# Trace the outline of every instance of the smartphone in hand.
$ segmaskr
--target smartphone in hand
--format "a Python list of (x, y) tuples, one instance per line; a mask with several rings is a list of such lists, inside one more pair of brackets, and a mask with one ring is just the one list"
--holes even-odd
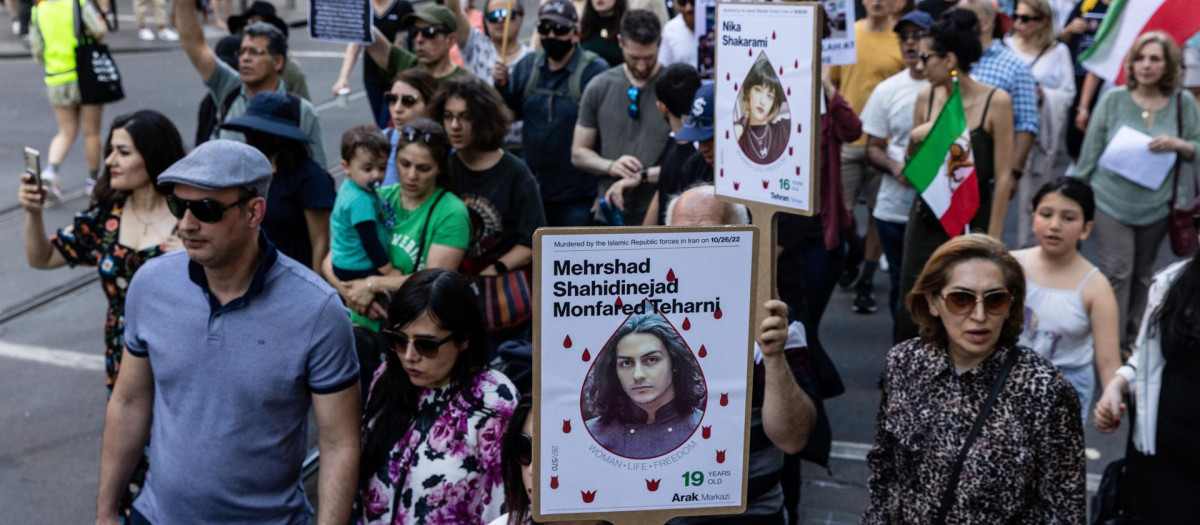
[(42, 185), (42, 181), (40, 175), (41, 170), (40, 165), (40, 153), (36, 150), (29, 147), (25, 147), (24, 150), (25, 172), (31, 175), (35, 184), (40, 187)]

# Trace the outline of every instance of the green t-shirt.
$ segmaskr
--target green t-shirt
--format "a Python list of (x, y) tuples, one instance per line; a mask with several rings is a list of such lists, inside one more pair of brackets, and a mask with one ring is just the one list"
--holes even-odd
[(351, 178), (346, 178), (338, 192), (330, 218), (332, 265), (343, 270), (360, 271), (378, 267), (372, 263), (363, 245), (355, 226), (364, 222), (374, 222), (380, 244), (386, 246), (387, 237), (384, 222), (382, 200), (374, 193), (362, 189)]
[[(401, 46), (391, 45), (388, 62), (385, 74), (386, 78), (394, 78), (402, 71), (420, 66), (416, 55)], [(472, 74), (468, 70), (456, 65), (454, 69), (449, 74), (435, 79), (439, 88), (448, 80), (459, 76)]]
[[(378, 195), (395, 213), (395, 223), (388, 228), (385, 245), (392, 265), (406, 275), (425, 268), (430, 246), (434, 244), (463, 249), (468, 247), (471, 230), (469, 214), (466, 206), (456, 195), (438, 187), (421, 206), (414, 210), (405, 210), (401, 204), (401, 184), (395, 184), (379, 188)], [(355, 324), (377, 331), (379, 323), (353, 313), (352, 320)], [(420, 265), (414, 269), (414, 260), (417, 256), (417, 243), (426, 224), (426, 216), (429, 223), (420, 257)], [(436, 200), (438, 205), (429, 212)]]

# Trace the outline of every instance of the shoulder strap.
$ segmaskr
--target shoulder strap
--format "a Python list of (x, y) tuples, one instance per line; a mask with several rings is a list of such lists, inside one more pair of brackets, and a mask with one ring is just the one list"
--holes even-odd
[[(1178, 156), (1174, 166), (1174, 174), (1175, 182), (1172, 189), (1172, 196), (1170, 202), (1171, 210), (1178, 206), (1178, 190), (1180, 182), (1180, 160)], [(1181, 137), (1183, 136), (1182, 121), (1182, 92), (1178, 91), (1176, 95), (1177, 134)]]
[(931, 87), (929, 95), (927, 111), (926, 120), (927, 122), (931, 118), (932, 114), (932, 109), (934, 101), (936, 94), (936, 89), (932, 88)]
[(532, 65), (530, 75), (524, 86), (522, 98), (528, 98), (536, 87), (540, 74), (540, 69), (539, 65), (545, 58), (545, 53), (544, 49), (539, 49), (536, 53)]
[(1042, 48), (1041, 50), (1035, 58), (1032, 63), (1029, 64), (1030, 69), (1032, 70), (1034, 66), (1038, 63), (1045, 53), (1055, 45), (1053, 43), (1050, 45)]
[(958, 454), (946, 487), (942, 495), (939, 507), (933, 523), (937, 525), (945, 524), (948, 513), (953, 504), (956, 490), (967, 454), (970, 448), (980, 432), (983, 425), (992, 408), (1008, 374), (1015, 364), (1020, 350), (1016, 347), (1008, 349), (1009, 353), (993, 384), (988, 397), (980, 411), (963, 445)]
[(1098, 272), (1099, 268), (1094, 266), (1085, 276), (1077, 287), (1076, 292), (1080, 293), (1094, 274)]
[(286, 94), (288, 98), (295, 117), (294, 123), (299, 127), (301, 127), (302, 113), (302, 98), (288, 91)]
[(413, 262), (413, 272), (419, 271), (420, 266), (420, 262), (423, 254), (425, 238), (429, 229), (429, 224), (434, 210), (441, 199), (448, 191), (441, 187), (441, 191), (435, 198), (427, 213), (417, 245), (418, 248), (416, 258)]
[(569, 95), (573, 103), (578, 106), (581, 100), (582, 94), (582, 78), (586, 69), (594, 59), (598, 57), (594, 52), (579, 48), (582, 52), (575, 69), (572, 73), (568, 80), (568, 89)]
[(994, 88), (989, 94), (985, 102), (985, 106), (982, 113), (979, 127), (981, 128), (986, 125), (986, 121), (989, 109), (990, 109), (990, 103), (994, 95), (998, 88)]
[(233, 103), (241, 93), (241, 89), (235, 89), (228, 94), (222, 102), (219, 110), (218, 123), (219, 124), (224, 122), (229, 111)]

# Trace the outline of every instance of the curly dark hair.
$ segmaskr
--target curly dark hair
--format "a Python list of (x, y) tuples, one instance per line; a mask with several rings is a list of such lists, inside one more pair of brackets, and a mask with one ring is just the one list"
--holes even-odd
[(1001, 270), (1007, 291), (1013, 296), (1013, 301), (997, 342), (997, 347), (1010, 347), (1016, 344), (1023, 330), (1024, 321), (1026, 281), (1022, 268), (1003, 243), (983, 234), (970, 234), (953, 238), (940, 246), (931, 256), (906, 299), (906, 305), (923, 341), (937, 344), (945, 348), (948, 344), (948, 335), (942, 321), (930, 313), (929, 297), (940, 293), (947, 284), (954, 268), (960, 264), (972, 260), (983, 260), (995, 263)]
[[(135, 148), (142, 157), (143, 163), (151, 182), (157, 192), (163, 195), (169, 194), (171, 190), (170, 186), (157, 186), (158, 175), (185, 156), (185, 151), (180, 134), (170, 119), (161, 113), (153, 110), (140, 110), (118, 116), (113, 119), (108, 136), (104, 144), (103, 159), (112, 154), (112, 134), (114, 130), (123, 129), (129, 134)], [(93, 205), (109, 205), (113, 202), (126, 197), (128, 192), (112, 189), (109, 168), (106, 163), (93, 188), (92, 197)]]
[(636, 412), (617, 375), (616, 362), (617, 345), (626, 335), (642, 333), (655, 336), (662, 342), (671, 360), (673, 370), (672, 381), (676, 396), (672, 402), (680, 414), (687, 414), (694, 410), (703, 408), (706, 403), (706, 388), (700, 368), (691, 352), (682, 339), (661, 314), (651, 314), (633, 315), (622, 324), (598, 354), (585, 382), (585, 406), (591, 406), (590, 414), (585, 412), (585, 419), (599, 416), (601, 421), (630, 419)]
[(434, 96), (429, 106), (429, 115), (436, 120), (440, 120), (443, 127), (447, 124), (443, 120), (446, 105), (450, 98), (459, 98), (465, 102), (471, 125), (471, 150), (488, 151), (499, 149), (503, 146), (503, 141), (509, 130), (513, 115), (506, 105), (498, 91), (487, 82), (473, 75), (465, 75), (448, 80)]

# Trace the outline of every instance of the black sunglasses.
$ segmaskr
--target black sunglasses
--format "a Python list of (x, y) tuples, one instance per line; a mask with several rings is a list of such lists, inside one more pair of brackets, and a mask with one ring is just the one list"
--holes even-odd
[(427, 26), (423, 28), (418, 28), (414, 26), (408, 29), (409, 35), (410, 37), (414, 37), (419, 34), (423, 36), (427, 39), (431, 39), (440, 34), (447, 34), (451, 32), (448, 30), (439, 28), (435, 26)]
[(1014, 21), (1018, 21), (1024, 23), (1028, 23), (1034, 21), (1040, 21), (1044, 19), (1044, 18), (1040, 16), (1030, 15), (1014, 15), (1013, 18)]
[(399, 95), (392, 93), (385, 93), (384, 98), (388, 106), (395, 104), (397, 101), (401, 102), (402, 106), (406, 108), (409, 108), (413, 106), (417, 103), (417, 98), (413, 95)]
[(564, 36), (570, 33), (575, 27), (555, 22), (543, 21), (537, 27), (537, 32), (542, 36), (548, 36), (552, 33), (556, 36)]
[(433, 135), (430, 133), (419, 130), (409, 125), (406, 125), (401, 128), (402, 137), (404, 138), (405, 143), (412, 143), (418, 140), (428, 145), (432, 143)]
[(517, 452), (519, 461), (522, 466), (528, 466), (532, 464), (533, 446), (533, 442), (532, 437), (522, 432), (520, 435)]
[[(484, 18), (489, 22), (494, 23), (498, 23), (509, 17), (509, 12), (507, 8), (503, 8), (487, 12)], [(523, 12), (519, 10), (514, 10), (512, 13), (512, 17), (514, 18), (523, 16)]]
[(910, 39), (915, 40), (920, 40), (926, 36), (926, 32), (921, 30), (915, 31), (905, 31), (897, 32), (897, 37), (898, 35), (900, 41), (906, 41)]
[(452, 334), (444, 339), (439, 340), (410, 338), (404, 333), (391, 329), (382, 329), (380, 333), (390, 349), (400, 355), (405, 353), (410, 343), (421, 358), (431, 359), (437, 356), (442, 345), (455, 339), (456, 335)]
[(166, 196), (168, 208), (172, 215), (178, 219), (183, 219), (186, 212), (190, 210), (195, 218), (201, 222), (208, 223), (216, 223), (222, 220), (223, 216), (230, 209), (242, 205), (255, 197), (256, 193), (252, 192), (232, 203), (227, 205), (215, 200), (207, 198), (196, 200), (186, 200), (171, 194)]
[(927, 65), (927, 60), (934, 56), (941, 56), (943, 55), (931, 54), (927, 52), (922, 51), (918, 53), (918, 57), (923, 65)]
[(627, 95), (630, 102), (627, 111), (629, 117), (635, 119), (639, 119), (640, 111), (638, 101), (640, 93), (640, 87), (630, 87), (627, 92)]
[(970, 313), (978, 303), (983, 302), (985, 311), (990, 315), (1002, 315), (1008, 312), (1014, 300), (1013, 295), (1006, 291), (994, 291), (980, 296), (968, 291), (953, 291), (941, 296), (949, 312), (954, 315), (962, 315)]

